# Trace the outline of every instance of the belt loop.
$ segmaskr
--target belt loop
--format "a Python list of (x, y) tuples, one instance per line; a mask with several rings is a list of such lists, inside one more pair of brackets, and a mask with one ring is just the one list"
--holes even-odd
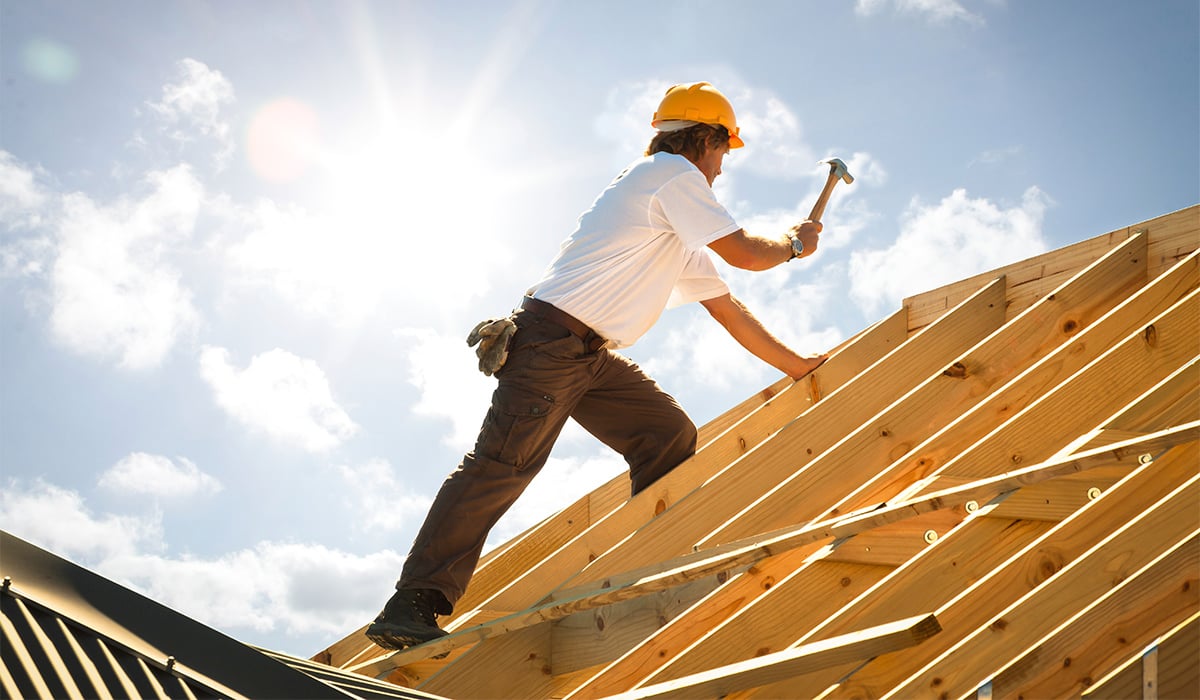
[(607, 346), (607, 341), (593, 331), (589, 331), (588, 335), (583, 339), (586, 347), (589, 353), (594, 353)]
[(587, 325), (553, 305), (535, 298), (527, 296), (522, 299), (521, 308), (530, 312), (536, 316), (561, 326), (582, 340), (589, 353), (593, 353), (607, 346), (607, 341)]

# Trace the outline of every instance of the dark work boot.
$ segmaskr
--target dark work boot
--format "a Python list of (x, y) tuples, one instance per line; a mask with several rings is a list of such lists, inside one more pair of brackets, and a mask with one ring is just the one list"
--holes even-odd
[(446, 632), (437, 626), (436, 619), (439, 610), (449, 612), (450, 605), (439, 591), (424, 589), (399, 589), (388, 601), (383, 610), (368, 627), (365, 633), (375, 644), (387, 649), (402, 649), (418, 645), (445, 636)]

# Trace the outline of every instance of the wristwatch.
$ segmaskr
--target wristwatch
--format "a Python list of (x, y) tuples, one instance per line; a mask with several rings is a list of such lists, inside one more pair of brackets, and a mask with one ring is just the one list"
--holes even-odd
[(789, 231), (787, 235), (791, 243), (792, 252), (789, 260), (798, 258), (802, 256), (804, 251), (804, 246), (802, 241), (793, 233)]

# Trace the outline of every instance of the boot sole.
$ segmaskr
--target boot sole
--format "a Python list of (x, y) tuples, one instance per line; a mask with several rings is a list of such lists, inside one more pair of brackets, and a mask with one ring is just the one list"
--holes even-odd
[[(373, 642), (380, 647), (391, 650), (402, 650), (418, 646), (424, 643), (445, 637), (446, 633), (436, 628), (420, 628), (383, 622), (375, 622), (368, 626), (365, 635)], [(431, 658), (439, 659), (446, 657), (449, 651)]]

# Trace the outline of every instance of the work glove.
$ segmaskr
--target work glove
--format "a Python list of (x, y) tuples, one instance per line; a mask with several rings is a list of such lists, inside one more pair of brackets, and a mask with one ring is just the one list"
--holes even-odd
[(477, 324), (467, 337), (467, 345), (472, 346), (478, 345), (476, 352), (479, 362), (479, 370), (487, 376), (492, 376), (503, 366), (507, 358), (509, 341), (517, 329), (511, 318), (485, 320)]

